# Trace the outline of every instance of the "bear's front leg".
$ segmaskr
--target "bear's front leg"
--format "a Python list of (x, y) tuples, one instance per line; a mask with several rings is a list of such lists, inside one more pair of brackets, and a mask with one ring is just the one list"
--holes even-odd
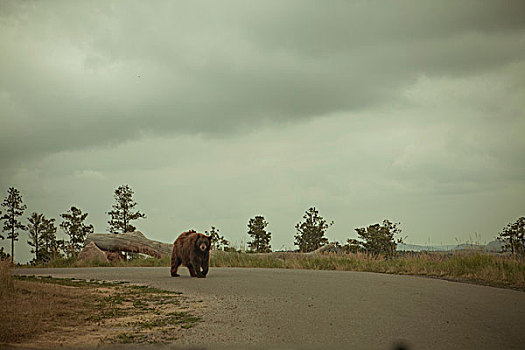
[(202, 264), (202, 277), (206, 277), (207, 273), (208, 273), (209, 267), (207, 263), (203, 263), (205, 264)]
[(188, 267), (189, 272), (192, 278), (193, 277), (197, 277), (196, 271), (195, 267), (191, 264), (189, 264)]
[(207, 275), (205, 273), (201, 272), (201, 268), (202, 267), (198, 266), (196, 268), (196, 274), (198, 278), (203, 278)]

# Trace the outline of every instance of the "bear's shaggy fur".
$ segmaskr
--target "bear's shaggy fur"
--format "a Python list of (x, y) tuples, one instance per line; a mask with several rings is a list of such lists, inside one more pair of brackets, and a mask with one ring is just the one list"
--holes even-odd
[(181, 233), (174, 243), (171, 258), (171, 276), (176, 277), (180, 276), (177, 272), (178, 267), (182, 265), (187, 267), (191, 276), (194, 277), (204, 278), (208, 272), (209, 266), (209, 257), (211, 246), (211, 236), (206, 236), (191, 229), (190, 231)]

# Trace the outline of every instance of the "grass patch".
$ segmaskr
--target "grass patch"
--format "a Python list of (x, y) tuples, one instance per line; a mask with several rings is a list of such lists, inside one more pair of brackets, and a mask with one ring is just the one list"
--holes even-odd
[(13, 279), (24, 281), (28, 281), (46, 283), (74, 287), (113, 287), (126, 284), (129, 282), (117, 281), (106, 281), (86, 280), (71, 278), (54, 278), (50, 276), (19, 275), (12, 276)]
[(192, 315), (188, 312), (172, 312), (148, 321), (137, 322), (135, 325), (136, 327), (150, 329), (160, 327), (169, 327), (181, 324), (181, 328), (187, 329), (192, 327), (198, 322), (202, 320), (200, 318)]
[(0, 289), (0, 325), (0, 344), (14, 344), (30, 340), (57, 330), (63, 325), (88, 326), (88, 320), (78, 316), (96, 312), (96, 298), (91, 292), (81, 288), (72, 288), (62, 285), (38, 283), (27, 279), (21, 279), (11, 276), (9, 269), (5, 265), (10, 263), (1, 262), (0, 277), (1, 284)]
[(320, 255), (292, 253), (249, 254), (232, 252), (214, 251), (211, 260), (211, 266), (220, 267), (242, 267), (304, 269), (373, 272), (395, 274), (428, 276), (460, 281), (467, 281), (494, 286), (507, 287), (525, 290), (525, 259), (516, 257), (476, 252), (458, 252), (451, 254), (432, 252), (410, 253), (401, 253), (391, 259), (376, 257), (360, 253), (354, 254), (337, 254), (333, 253)]
[(120, 333), (122, 334), (118, 334), (116, 337), (117, 342), (125, 344), (133, 343), (138, 340), (140, 341), (138, 342), (143, 342), (144, 338), (143, 336), (137, 337), (136, 335), (132, 334), (124, 333)]
[(45, 268), (61, 268), (84, 267), (163, 267), (170, 266), (170, 256), (160, 258), (155, 258), (151, 257), (145, 258), (139, 258), (126, 261), (123, 260), (119, 261), (102, 262), (98, 260), (86, 261), (78, 261), (75, 257), (67, 258), (60, 257), (51, 260), (45, 263), (34, 265), (29, 265), (26, 267)]
[(169, 291), (163, 290), (148, 286), (142, 285), (130, 285), (129, 287), (130, 289), (145, 293), (167, 294), (173, 295), (174, 294), (183, 294), (179, 292)]
[[(506, 255), (490, 254), (477, 251), (463, 251), (451, 253), (429, 252), (398, 252), (394, 258), (390, 259), (370, 256), (362, 253), (350, 254), (340, 254), (332, 253), (319, 255), (295, 253), (290, 252), (284, 253), (255, 254), (219, 251), (213, 250), (211, 255), (210, 266), (215, 267), (238, 267), (304, 269), (372, 272), (396, 274), (426, 276), (459, 281), (465, 281), (500, 287), (506, 287), (525, 290), (525, 259)], [(60, 259), (36, 267), (84, 267), (103, 266), (126, 267), (152, 267), (159, 266), (166, 267), (170, 266), (169, 256), (161, 259), (152, 258), (138, 259), (101, 264), (75, 261), (74, 259)], [(71, 279), (62, 283), (83, 283)], [(160, 293), (160, 291), (152, 289), (148, 292)], [(151, 287), (137, 287), (146, 289)]]
[(10, 271), (11, 266), (11, 262), (8, 260), (0, 260), (0, 298), (4, 299), (3, 298), (11, 294), (14, 287), (13, 280)]
[(145, 286), (132, 285), (126, 282), (89, 281), (35, 276), (11, 276), (9, 263), (0, 262), (0, 340), (0, 345), (18, 345), (30, 348), (37, 347), (52, 348), (58, 346), (81, 346), (114, 343), (168, 343), (176, 339), (184, 330), (192, 327), (200, 322), (200, 318), (192, 314), (194, 304), (178, 292), (167, 291)]

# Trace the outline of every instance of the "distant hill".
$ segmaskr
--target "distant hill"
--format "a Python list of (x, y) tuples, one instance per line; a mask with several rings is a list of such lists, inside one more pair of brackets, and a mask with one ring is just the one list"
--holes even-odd
[(455, 249), (457, 245), (447, 245), (431, 246), (427, 246), (412, 244), (405, 244), (401, 243), (397, 245), (397, 249), (395, 250), (402, 251), (417, 251), (415, 252), (424, 251), (450, 251)]
[(495, 240), (490, 242), (485, 246), (487, 251), (494, 252), (501, 252), (505, 244), (503, 242)]
[(465, 243), (457, 245), (447, 245), (427, 246), (411, 244), (403, 244), (401, 243), (397, 245), (397, 251), (413, 251), (417, 252), (422, 251), (430, 251), (443, 252), (447, 251), (468, 250), (476, 250), (488, 252), (501, 252), (502, 248), (504, 244), (501, 242), (496, 240), (488, 243), (489, 244), (484, 245)]

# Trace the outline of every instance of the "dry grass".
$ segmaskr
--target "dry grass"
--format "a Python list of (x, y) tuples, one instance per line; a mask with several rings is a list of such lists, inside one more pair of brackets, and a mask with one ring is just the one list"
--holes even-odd
[(43, 264), (36, 265), (30, 267), (45, 268), (54, 268), (77, 267), (164, 267), (170, 265), (170, 257), (167, 256), (162, 258), (145, 258), (135, 259), (127, 261), (123, 261), (101, 262), (97, 260), (93, 261), (78, 261), (73, 258), (61, 258), (55, 259)]
[(10, 294), (13, 289), (13, 282), (10, 271), (11, 263), (9, 260), (0, 260), (0, 300), (3, 300), (4, 297)]
[(249, 254), (243, 253), (229, 253), (215, 250), (211, 260), (211, 265), (219, 267), (248, 267), (302, 269), (356, 271), (425, 276), (472, 282), (495, 286), (507, 287), (525, 290), (525, 259), (502, 255), (487, 254), (476, 252), (458, 252), (454, 254), (445, 254), (424, 252), (420, 253), (405, 253), (390, 259), (370, 256), (362, 253), (352, 254), (333, 254), (314, 255), (294, 253)]
[[(283, 253), (254, 254), (218, 251), (213, 250), (210, 265), (216, 267), (241, 267), (303, 269), (357, 271), (426, 276), (503, 287), (525, 290), (525, 259), (506, 255), (490, 254), (477, 251), (460, 251), (452, 253), (424, 252), (415, 253), (409, 252), (400, 252), (392, 259), (370, 256), (362, 253), (352, 254), (328, 254), (318, 255), (287, 252)], [(41, 267), (73, 267), (96, 266), (170, 266), (169, 256), (162, 259), (141, 259), (101, 264), (63, 260), (54, 261)]]
[(23, 281), (14, 280), (10, 273), (10, 261), (1, 261), (0, 266), (0, 325), (0, 343), (15, 343), (37, 337), (42, 334), (55, 330), (57, 326), (69, 324), (76, 325), (84, 321), (77, 315), (91, 312), (94, 304), (94, 299), (90, 292), (80, 289), (73, 289), (55, 285), (44, 285)]
[(93, 295), (87, 291), (76, 288), (68, 288), (56, 285), (43, 285), (22, 281), (15, 281), (13, 291), (8, 295), (3, 297), (1, 301), (0, 323), (3, 325), (0, 331), (0, 343), (17, 343), (37, 338), (43, 334), (55, 331), (63, 326), (70, 325), (76, 327), (81, 327), (87, 324), (84, 318), (78, 316), (93, 313), (94, 300)]
[(73, 347), (109, 343), (167, 343), (176, 340), (185, 329), (193, 327), (200, 319), (192, 314), (194, 310), (202, 307), (202, 303), (192, 301), (176, 292), (168, 292), (145, 286), (139, 286), (117, 283), (88, 282), (80, 280), (17, 276), (12, 277), (9, 272), (9, 265), (2, 262), (0, 266), (0, 328), (0, 345), (18, 345), (31, 348), (52, 348), (58, 346), (69, 346)]

